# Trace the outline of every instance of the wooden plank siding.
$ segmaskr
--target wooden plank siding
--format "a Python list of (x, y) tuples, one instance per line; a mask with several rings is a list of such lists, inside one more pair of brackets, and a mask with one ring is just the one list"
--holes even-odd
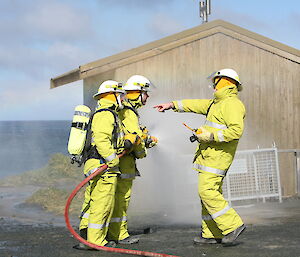
[[(142, 59), (131, 62), (109, 70), (106, 65), (103, 73), (93, 76), (87, 76), (84, 80), (84, 103), (93, 107), (96, 103), (90, 98), (97, 90), (101, 82), (108, 79), (113, 79), (124, 82), (133, 74), (142, 74), (149, 78), (157, 87), (157, 102), (188, 98), (208, 98), (212, 97), (212, 91), (208, 86), (206, 78), (213, 71), (227, 67), (235, 69), (239, 73), (245, 89), (239, 94), (246, 107), (247, 113), (245, 124), (245, 132), (238, 149), (270, 148), (274, 141), (279, 149), (300, 148), (300, 126), (299, 122), (300, 108), (300, 64), (278, 48), (276, 53), (256, 45), (253, 39), (245, 41), (244, 36), (234, 37), (230, 34), (216, 33), (170, 49), (154, 55), (150, 54)], [(293, 162), (288, 158), (282, 158), (281, 163), (281, 178), (284, 195), (292, 195), (295, 191), (295, 180)]]

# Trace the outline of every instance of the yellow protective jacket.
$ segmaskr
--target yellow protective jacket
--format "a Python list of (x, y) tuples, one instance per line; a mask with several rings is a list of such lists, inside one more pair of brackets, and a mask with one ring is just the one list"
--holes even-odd
[[(135, 160), (136, 158), (141, 159), (139, 158), (144, 158), (146, 155), (146, 149), (145, 144), (143, 140), (141, 140), (141, 143), (133, 148), (133, 150), (128, 154), (121, 158), (120, 162), (121, 178), (134, 178), (137, 172)], [(125, 134), (128, 133), (137, 134), (141, 139), (143, 134), (140, 128), (139, 119), (137, 111), (127, 102), (123, 102), (124, 108), (119, 112), (119, 116), (122, 122)], [(124, 175), (124, 174), (128, 174), (129, 175)]]
[[(118, 172), (119, 158), (118, 160), (117, 154), (121, 153), (124, 149), (124, 134), (121, 122), (118, 117), (117, 108), (113, 102), (106, 99), (100, 99), (98, 102), (98, 106), (95, 113), (93, 117), (91, 128), (92, 132), (92, 136), (91, 145), (96, 147), (97, 151), (104, 159), (107, 164), (112, 164), (111, 167), (115, 166), (113, 169), (114, 172)], [(93, 172), (93, 169), (98, 167), (102, 165), (103, 161), (96, 159), (88, 159), (85, 165), (85, 173), (89, 172)], [(115, 115), (109, 111), (96, 112), (100, 109), (109, 109), (113, 111)]]
[(235, 154), (239, 139), (242, 135), (244, 129), (245, 107), (238, 97), (238, 92), (235, 85), (231, 85), (223, 88), (214, 93), (215, 99), (189, 99), (178, 101), (173, 101), (174, 105), (174, 111), (183, 112), (190, 112), (202, 114), (207, 116), (203, 127), (214, 134), (214, 138), (213, 142), (206, 143), (202, 142), (198, 145), (194, 160), (194, 169), (213, 173), (219, 175), (224, 176), (229, 168), (233, 160)]

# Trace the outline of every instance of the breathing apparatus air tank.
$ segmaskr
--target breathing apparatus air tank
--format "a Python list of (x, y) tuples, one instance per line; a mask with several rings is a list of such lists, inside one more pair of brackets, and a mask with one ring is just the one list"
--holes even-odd
[(89, 123), (91, 115), (91, 109), (87, 106), (83, 105), (79, 105), (75, 107), (75, 110), (71, 127), (68, 144), (68, 152), (72, 155), (71, 159), (71, 163), (78, 162), (80, 166), (82, 162), (81, 162), (85, 145)]

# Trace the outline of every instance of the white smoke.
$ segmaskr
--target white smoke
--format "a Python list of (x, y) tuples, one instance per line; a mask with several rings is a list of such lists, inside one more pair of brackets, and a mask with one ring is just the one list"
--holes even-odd
[(153, 105), (171, 101), (166, 99), (158, 100), (150, 102), (140, 110), (141, 123), (147, 127), (151, 134), (159, 139), (157, 146), (148, 150), (147, 158), (141, 160), (137, 160), (137, 165), (142, 177), (135, 179), (129, 215), (152, 216), (156, 223), (190, 223), (188, 224), (200, 223), (201, 211), (200, 202), (197, 190), (198, 179), (197, 172), (192, 169), (192, 163), (197, 144), (196, 142), (192, 143), (188, 139), (193, 133), (181, 124), (185, 122), (192, 128), (198, 128), (203, 124), (204, 118), (200, 114), (176, 113), (171, 110), (160, 113), (152, 108)]

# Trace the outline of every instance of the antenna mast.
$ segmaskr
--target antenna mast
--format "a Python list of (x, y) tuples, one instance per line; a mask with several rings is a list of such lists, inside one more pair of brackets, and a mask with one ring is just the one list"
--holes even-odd
[(208, 22), (208, 15), (212, 14), (211, 13), (211, 1), (209, 0), (203, 0), (205, 1), (200, 1), (199, 4), (200, 17), (202, 18), (202, 23), (204, 23)]

